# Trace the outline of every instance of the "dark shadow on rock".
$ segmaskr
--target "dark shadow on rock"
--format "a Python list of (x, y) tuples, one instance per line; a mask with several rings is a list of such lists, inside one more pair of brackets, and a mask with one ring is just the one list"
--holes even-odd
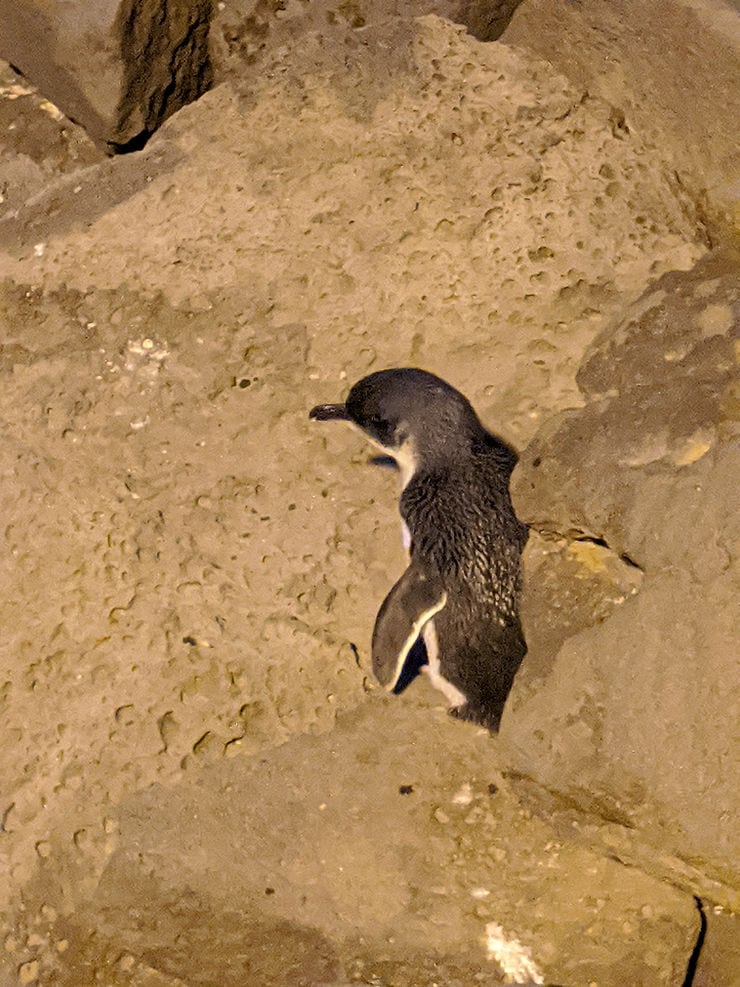
[(453, 16), (455, 20), (466, 25), (470, 33), (480, 41), (488, 42), (495, 41), (503, 34), (522, 0), (463, 0)]
[(114, 29), (119, 38), (123, 78), (114, 129), (107, 142), (111, 150), (119, 152), (140, 150), (154, 131), (174, 112), (203, 95), (210, 88), (213, 78), (208, 42), (211, 8), (211, 0), (195, 0), (185, 5), (169, 4), (164, 15), (161, 4), (144, 2), (140, 0), (127, 0), (118, 7)]
[[(204, 900), (187, 888), (163, 889), (140, 869), (128, 868), (124, 875), (114, 864), (103, 876), (94, 915), (79, 914), (70, 920), (62, 920), (60, 932), (75, 946), (65, 960), (66, 987), (71, 987), (83, 969), (105, 963), (109, 957), (128, 954), (137, 964), (196, 987), (243, 987), (247, 984), (275, 987), (312, 987), (315, 983), (335, 981), (344, 975), (332, 945), (319, 931), (268, 915), (226, 909), (217, 902)], [(268, 898), (272, 889), (265, 887), (265, 894)]]

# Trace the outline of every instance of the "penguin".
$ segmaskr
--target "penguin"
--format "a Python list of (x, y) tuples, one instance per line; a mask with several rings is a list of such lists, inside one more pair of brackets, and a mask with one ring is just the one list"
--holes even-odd
[(527, 538), (527, 527), (516, 518), (508, 486), (518, 456), (508, 445), (485, 429), (469, 401), (460, 392), (438, 376), (415, 367), (376, 371), (353, 385), (345, 403), (314, 406), (308, 415), (313, 421), (344, 420), (354, 425), (399, 466), (402, 488), (399, 504), (409, 555), (409, 566), (380, 605), (372, 636), (372, 668), (377, 680), (391, 692), (397, 688), (412, 649), (420, 639), (426, 648), (429, 680), (447, 696), (451, 714), (497, 732), (505, 702), (526, 649), (518, 613), (521, 553)]

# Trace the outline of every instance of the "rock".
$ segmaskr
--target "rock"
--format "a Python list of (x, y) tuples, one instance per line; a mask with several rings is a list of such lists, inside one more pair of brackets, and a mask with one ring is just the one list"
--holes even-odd
[(388, 697), (378, 698), (339, 720), (330, 736), (297, 738), (255, 760), (237, 757), (169, 789), (156, 785), (122, 805), (120, 841), (88, 909), (77, 912), (78, 940), (114, 954), (123, 948), (189, 983), (298, 985), (343, 981), (400, 985), (498, 984), (504, 981), (616, 987), (625, 984), (680, 984), (699, 930), (699, 916), (691, 896), (556, 834), (548, 822), (525, 812), (497, 763), (497, 744), (483, 731), (461, 726), (438, 709), (413, 707)]
[[(604, 332), (588, 353), (577, 376), (587, 406), (561, 414), (544, 427), (523, 455), (513, 478), (513, 497), (520, 516), (542, 534), (581, 539), (612, 550), (615, 560), (643, 571), (642, 585), (608, 616), (601, 612), (590, 623), (566, 626), (559, 651), (556, 631), (543, 632), (554, 620), (552, 580), (527, 578), (525, 625), (530, 651), (512, 692), (501, 733), (516, 747), (520, 767), (544, 784), (590, 804), (601, 798), (626, 824), (643, 828), (655, 842), (731, 884), (740, 874), (733, 851), (738, 845), (737, 793), (740, 786), (730, 738), (739, 713), (736, 687), (737, 629), (733, 613), (733, 567), (737, 567), (737, 518), (729, 507), (736, 498), (740, 450), (737, 442), (738, 382), (734, 339), (738, 324), (738, 257), (730, 251), (709, 255), (689, 273), (671, 273), (658, 280), (619, 325)], [(547, 572), (535, 539), (524, 561), (529, 570), (533, 556)], [(561, 590), (567, 599), (574, 577), (569, 577)]]
[(380, 70), (380, 77), (373, 78), (371, 72), (364, 73), (364, 88), (387, 87), (389, 64), (396, 67), (409, 61), (408, 45), (413, 35), (413, 20), (430, 13), (465, 26), (472, 36), (483, 41), (493, 41), (501, 35), (521, 0), (408, 0), (379, 3), (375, 0), (354, 0), (350, 3), (337, 4), (334, 0), (313, 0), (309, 3), (256, 3), (252, 0), (232, 0), (215, 5), (211, 31), (211, 48), (216, 81), (244, 79), (247, 86), (277, 67), (287, 47), (294, 48), (292, 60), (309, 58), (315, 66), (341, 71), (340, 85), (358, 69), (358, 62), (369, 59), (372, 67)]
[(0, 62), (0, 132), (3, 136), (0, 152), (0, 218), (17, 212), (26, 201), (46, 188), (54, 177), (78, 171), (104, 158), (103, 151), (95, 146), (83, 129), (72, 124), (59, 109), (41, 95), (5, 63)]
[(700, 203), (699, 210), (712, 227), (736, 226), (740, 217), (740, 171), (736, 122), (740, 114), (740, 25), (736, 10), (722, 0), (684, 0), (646, 3), (642, 0), (591, 0), (587, 3), (575, 3), (570, 0), (529, 0), (519, 6), (501, 40), (537, 53), (590, 93), (608, 100), (615, 108), (615, 124), (626, 135), (635, 130), (651, 145), (660, 147), (665, 160), (672, 163)]
[(42, 0), (0, 0), (0, 55), (34, 82), (67, 116), (83, 125), (94, 139), (112, 149), (140, 145), (171, 113), (200, 96), (210, 85), (208, 37), (211, 0), (177, 0), (165, 6), (143, 0), (78, 0), (55, 6), (53, 14)]
[(740, 916), (726, 912), (721, 907), (716, 906), (705, 910), (706, 931), (704, 941), (699, 956), (692, 987), (722, 987), (735, 981), (740, 967)]
[(463, 0), (458, 5), (453, 15), (453, 19), (465, 24), (472, 35), (481, 40), (489, 42), (498, 39), (505, 30), (521, 0)]
[[(682, 982), (699, 924), (692, 896), (620, 862), (575, 813), (552, 824), (542, 800), (522, 805), (521, 784), (497, 766), (500, 745), (418, 702), (423, 683), (378, 704), (368, 673), (368, 645), (377, 607), (402, 566), (395, 479), (367, 465), (368, 447), (350, 433), (315, 434), (305, 411), (344, 392), (348, 380), (382, 366), (413, 362), (455, 379), (489, 423), (522, 449), (548, 414), (583, 401), (574, 379), (585, 348), (609, 320), (663, 271), (691, 265), (706, 249), (703, 227), (658, 149), (616, 125), (610, 103), (584, 94), (529, 53), (479, 41), (434, 16), (412, 21), (397, 39), (388, 23), (353, 28), (346, 47), (319, 30), (329, 3), (256, 4), (259, 13), (275, 8), (277, 46), (257, 65), (234, 58), (234, 76), (168, 120), (144, 149), (63, 178), (0, 224), (0, 299), (5, 551), (0, 555), (5, 660), (0, 693), (6, 743), (0, 755), (7, 868), (0, 883), (0, 941), (19, 945), (0, 957), (13, 983), (31, 935), (46, 937), (38, 980), (80, 985), (102, 969), (111, 983), (280, 983), (383, 982), (404, 985), (500, 983), (500, 960), (517, 951), (558, 983), (578, 983), (578, 964), (602, 986)], [(579, 582), (565, 601), (572, 624), (547, 628), (551, 645), (638, 602), (648, 577), (606, 546), (563, 538), (543, 545)], [(701, 316), (702, 332), (727, 322), (719, 301)], [(356, 22), (356, 4), (333, 5), (338, 17)], [(317, 29), (290, 34), (303, 10)], [(361, 704), (368, 719), (350, 728), (345, 719)], [(601, 572), (597, 604), (587, 594), (595, 569)], [(341, 713), (346, 726), (319, 741)]]

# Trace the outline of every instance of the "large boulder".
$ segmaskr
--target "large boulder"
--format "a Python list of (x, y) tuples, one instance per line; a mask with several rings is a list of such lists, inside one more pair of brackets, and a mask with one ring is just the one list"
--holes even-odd
[(528, 0), (518, 6), (502, 40), (546, 58), (575, 84), (613, 104), (616, 122), (624, 135), (637, 131), (649, 146), (659, 148), (665, 162), (673, 167), (697, 203), (700, 213), (713, 231), (737, 227), (740, 211), (740, 166), (736, 121), (740, 113), (740, 23), (736, 7), (723, 0), (594, 0), (574, 3), (570, 0)]
[[(81, 971), (98, 968), (125, 974), (116, 984), (308, 987), (372, 984), (400, 987), (519, 984), (671, 986), (682, 982), (699, 932), (700, 916), (691, 895), (561, 836), (550, 822), (523, 810), (505, 774), (497, 768), (496, 747), (485, 732), (462, 726), (438, 709), (423, 708), (376, 695), (376, 700), (340, 717), (330, 735), (297, 738), (255, 759), (226, 759), (174, 786), (153, 785), (119, 806), (110, 855), (90, 903), (71, 916), (59, 915), (48, 929), (48, 905), (35, 929), (73, 944), (65, 957), (66, 984), (82, 984)], [(21, 954), (47, 975), (59, 965), (49, 948)], [(29, 918), (37, 903), (27, 898)]]
[(72, 0), (51, 6), (43, 0), (0, 0), (0, 55), (34, 82), (49, 100), (60, 107), (68, 117), (83, 125), (94, 139), (114, 149), (140, 144), (172, 113), (202, 94), (211, 82), (208, 43), (211, 0), (174, 0), (165, 5), (149, 0)]
[[(639, 826), (668, 851), (731, 884), (740, 875), (737, 799), (740, 786), (731, 735), (738, 720), (737, 623), (732, 611), (737, 589), (738, 519), (736, 504), (740, 454), (737, 438), (738, 383), (735, 341), (738, 325), (738, 259), (734, 253), (714, 253), (699, 262), (692, 272), (666, 274), (648, 291), (619, 325), (604, 332), (587, 354), (578, 376), (586, 407), (564, 412), (541, 430), (522, 457), (513, 479), (513, 498), (521, 517), (546, 539), (562, 539), (594, 570), (602, 552), (622, 574), (610, 581), (623, 587), (592, 621), (576, 619), (554, 600), (572, 592), (562, 553), (551, 551), (549, 563), (537, 536), (528, 549), (524, 615), (530, 649), (504, 717), (503, 733), (513, 745), (520, 768), (540, 781), (593, 807), (595, 803), (629, 826)], [(565, 579), (559, 592), (553, 566)]]

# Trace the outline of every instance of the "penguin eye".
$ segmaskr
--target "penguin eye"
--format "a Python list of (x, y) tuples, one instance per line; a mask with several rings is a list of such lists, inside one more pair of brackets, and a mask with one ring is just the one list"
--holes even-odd
[(366, 428), (380, 444), (388, 447), (392, 447), (397, 443), (396, 432), (396, 423), (379, 417), (371, 417), (367, 423)]

